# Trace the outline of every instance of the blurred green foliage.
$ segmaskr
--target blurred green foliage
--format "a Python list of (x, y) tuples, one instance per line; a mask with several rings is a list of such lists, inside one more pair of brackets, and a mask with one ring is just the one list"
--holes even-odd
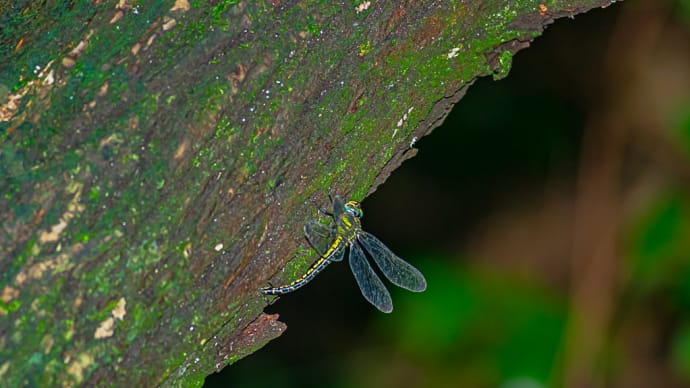
[(677, 8), (674, 13), (680, 18), (684, 19), (690, 26), (690, 0), (678, 0), (677, 2), (676, 0)]
[[(361, 371), (343, 376), (343, 387), (368, 386), (371, 378), (382, 386), (408, 386), (406, 382), (415, 381), (414, 386), (450, 387), (457, 386), (496, 386), (513, 381), (528, 381), (546, 385), (550, 380), (563, 334), (566, 313), (564, 301), (551, 289), (534, 281), (473, 267), (448, 268), (447, 266), (429, 264), (420, 268), (432, 281), (423, 298), (400, 291), (394, 293), (398, 308), (396, 320), (379, 317), (368, 334), (371, 340), (386, 341), (386, 347), (376, 347), (368, 352), (366, 359), (359, 359), (346, 369)], [(418, 256), (416, 262), (433, 263), (458, 262), (451, 258)], [(401, 358), (411, 367), (404, 372), (392, 374)]]
[[(690, 158), (690, 102), (685, 103), (678, 110), (677, 118), (676, 118), (674, 127), (672, 128), (676, 135), (677, 144), (682, 147), (688, 157)], [(690, 9), (690, 5), (688, 9), (690, 15)], [(688, 20), (690, 26), (690, 16)], [(690, 0), (687, 1), (690, 3)]]
[(643, 212), (638, 219), (632, 221), (632, 233), (625, 239), (629, 246), (627, 254), (632, 275), (630, 283), (633, 288), (641, 292), (650, 292), (653, 288), (664, 287), (672, 284), (680, 285), (683, 279), (687, 278), (690, 272), (690, 197), (680, 189), (663, 194), (655, 200), (647, 204)]
[[(633, 297), (628, 304), (662, 304), (672, 318), (669, 322), (662, 322), (670, 327), (670, 369), (676, 373), (681, 381), (690, 384), (690, 187), (683, 184), (669, 186), (646, 203), (638, 217), (630, 222), (630, 232), (625, 240), (627, 244), (626, 257), (629, 261), (631, 275), (627, 286)], [(690, 102), (681, 109), (681, 114), (676, 126), (669, 129), (670, 135), (680, 134), (677, 144), (686, 152), (685, 158), (690, 162)]]
[(663, 194), (647, 205), (640, 217), (632, 222), (632, 231), (626, 240), (628, 244), (626, 257), (629, 261), (631, 275), (626, 285), (630, 295), (627, 304), (629, 309), (655, 310), (661, 308), (662, 312), (658, 324), (668, 326), (671, 350), (670, 369), (676, 372), (679, 380), (690, 384), (690, 195), (682, 189), (675, 189)]

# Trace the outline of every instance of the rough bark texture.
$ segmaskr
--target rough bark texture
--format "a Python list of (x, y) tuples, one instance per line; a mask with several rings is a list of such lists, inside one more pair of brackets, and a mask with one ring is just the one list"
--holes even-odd
[(0, 380), (12, 386), (79, 385), (200, 385), (206, 375), (258, 349), (285, 329), (283, 324), (261, 311), (267, 302), (257, 290), (276, 274), (275, 284), (296, 278), (315, 259), (302, 238), (302, 226), (329, 193), (342, 193), (360, 201), (415, 151), (409, 144), (438, 126), (475, 78), (482, 76), (504, 77), (509, 71), (512, 55), (529, 44), (552, 20), (610, 4), (611, 0), (535, 1), (421, 1), (323, 2), (301, 1), (93, 1), (0, 2)]

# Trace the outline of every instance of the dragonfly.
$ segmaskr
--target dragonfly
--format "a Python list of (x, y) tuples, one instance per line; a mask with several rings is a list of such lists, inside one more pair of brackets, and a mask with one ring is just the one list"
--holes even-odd
[(331, 263), (343, 261), (347, 250), (351, 270), (364, 298), (382, 312), (389, 313), (394, 309), (389, 291), (372, 267), (367, 256), (373, 260), (382, 274), (395, 285), (414, 292), (423, 292), (426, 288), (426, 280), (419, 270), (396, 255), (377, 238), (361, 228), (363, 213), (360, 203), (353, 201), (345, 202), (339, 195), (333, 199), (332, 212), (318, 209), (332, 219), (329, 226), (314, 220), (307, 221), (303, 229), (308, 241), (320, 257), (303, 276), (284, 286), (261, 288), (263, 295), (282, 295), (295, 291), (310, 282), (319, 273)]

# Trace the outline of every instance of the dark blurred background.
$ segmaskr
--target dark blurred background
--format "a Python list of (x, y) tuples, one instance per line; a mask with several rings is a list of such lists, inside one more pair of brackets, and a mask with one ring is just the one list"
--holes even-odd
[(429, 285), (426, 292), (417, 295), (391, 286), (395, 309), (391, 315), (381, 314), (363, 299), (347, 264), (332, 265), (305, 288), (284, 297), (267, 309), (289, 325), (287, 332), (252, 355), (207, 378), (206, 387), (548, 387), (661, 387), (690, 386), (690, 1), (630, 0), (568, 20), (559, 20), (529, 47), (515, 57), (512, 70), (505, 80), (480, 79), (454, 109), (444, 125), (417, 143), (419, 155), (403, 164), (379, 190), (364, 201), (364, 227), (424, 273)]

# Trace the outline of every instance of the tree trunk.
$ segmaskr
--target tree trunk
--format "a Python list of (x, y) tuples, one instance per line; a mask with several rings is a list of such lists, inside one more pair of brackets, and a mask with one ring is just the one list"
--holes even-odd
[(277, 273), (275, 283), (287, 282), (302, 274), (315, 258), (302, 237), (302, 227), (331, 192), (361, 200), (414, 152), (413, 142), (438, 126), (477, 76), (506, 76), (514, 53), (525, 47), (554, 19), (610, 4), (612, 0), (574, 0), (566, 2), (444, 1), (372, 1), (333, 3), (277, 0), (259, 4), (253, 1), (116, 1), (66, 2), (0, 2), (0, 244), (0, 380), (11, 386), (82, 385), (201, 385), (205, 376), (254, 351), (285, 330), (277, 317), (261, 313), (267, 300), (257, 291)]

